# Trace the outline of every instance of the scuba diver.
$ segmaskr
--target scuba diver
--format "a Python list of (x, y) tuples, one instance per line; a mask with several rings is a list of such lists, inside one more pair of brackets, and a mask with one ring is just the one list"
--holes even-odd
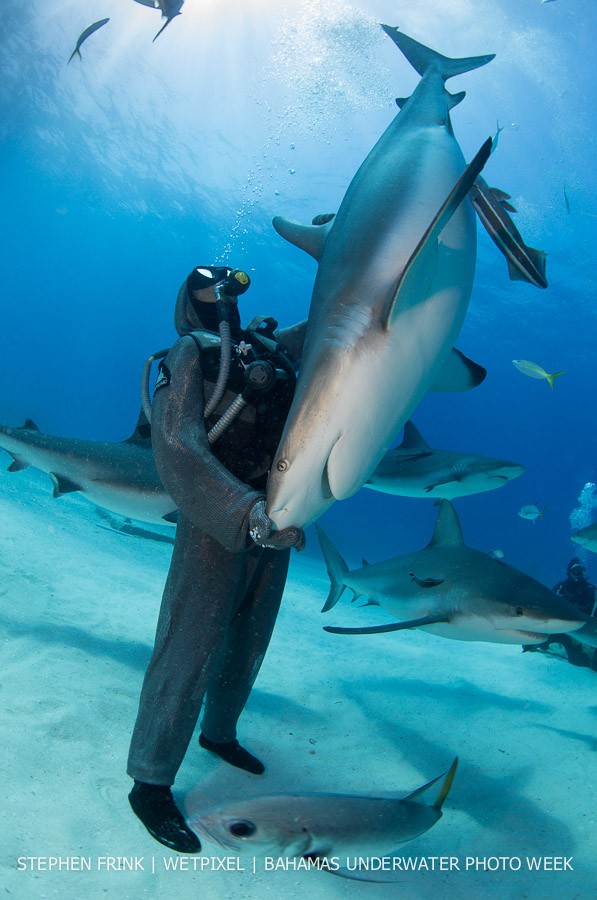
[(294, 394), (296, 366), (302, 352), (306, 321), (278, 331), (275, 319), (258, 317), (244, 331), (241, 327), (237, 298), (251, 286), (247, 273), (226, 267), (202, 266), (194, 268), (179, 290), (175, 311), (175, 326), (180, 338), (174, 346), (151, 359), (162, 357), (151, 407), (147, 385), (144, 391), (144, 409), (150, 419), (153, 450), (160, 477), (179, 508), (175, 545), (161, 604), (153, 652), (144, 679), (137, 718), (131, 741), (127, 771), (135, 782), (128, 799), (134, 812), (156, 840), (179, 852), (197, 853), (202, 847), (174, 801), (171, 788), (188, 747), (205, 697), (199, 744), (232, 765), (254, 774), (262, 774), (265, 765), (238, 742), (235, 729), (270, 642), (286, 580), (291, 546), (300, 551), (305, 543), (303, 530), (291, 526), (278, 532), (265, 512), (265, 490), (268, 474)]
[[(553, 591), (587, 616), (595, 617), (597, 613), (597, 607), (596, 588), (586, 579), (586, 569), (578, 557), (574, 557), (569, 561), (566, 572), (567, 578), (554, 586)], [(523, 651), (542, 651), (566, 658), (571, 664), (581, 667), (589, 667), (597, 671), (597, 650), (585, 645), (571, 634), (554, 634), (546, 641), (542, 643), (523, 647)]]

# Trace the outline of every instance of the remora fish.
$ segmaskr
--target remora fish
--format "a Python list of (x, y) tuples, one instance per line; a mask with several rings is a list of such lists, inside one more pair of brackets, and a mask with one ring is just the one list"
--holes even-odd
[(496, 188), (490, 188), (482, 177), (478, 177), (468, 195), (485, 229), (507, 261), (510, 280), (524, 280), (540, 288), (547, 288), (546, 271), (546, 257), (545, 252), (526, 246), (509, 213), (517, 211), (508, 202), (511, 196)]
[(110, 18), (109, 17), (100, 20), (87, 27), (81, 34), (77, 40), (76, 46), (67, 63), (67, 65), (71, 62), (75, 55), (78, 55), (81, 60), (82, 58), (80, 48), (84, 41), (100, 28), (109, 22)]
[(54, 485), (54, 498), (77, 490), (100, 506), (125, 516), (156, 524), (175, 520), (176, 505), (163, 488), (155, 466), (150, 440), (141, 436), (137, 428), (128, 440), (119, 443), (94, 441), (53, 436), (40, 431), (32, 420), (27, 420), (23, 427), (13, 428), (0, 424), (0, 446), (14, 458), (7, 471), (17, 472), (30, 466), (39, 469), (49, 475)]
[(345, 634), (376, 634), (416, 627), (437, 635), (458, 640), (518, 644), (542, 643), (549, 634), (575, 631), (583, 625), (587, 617), (552, 591), (524, 573), (464, 544), (458, 518), (450, 502), (442, 499), (433, 536), (428, 546), (420, 551), (350, 571), (323, 531), (317, 528), (332, 588), (322, 611), (330, 610), (338, 601), (345, 588), (352, 590), (356, 599), (364, 595), (402, 621), (392, 624), (360, 628), (325, 627), (326, 631)]
[(152, 40), (154, 42), (175, 17), (181, 14), (181, 10), (185, 0), (137, 0), (135, 1), (150, 8), (159, 9), (162, 13), (162, 18), (166, 19), (165, 23)]
[(390, 26), (382, 26), (423, 78), (357, 172), (335, 217), (325, 225), (304, 226), (277, 217), (272, 224), (281, 235), (319, 260), (296, 394), (274, 462), (267, 491), (268, 513), (278, 528), (311, 523), (336, 500), (349, 497), (362, 487), (423, 395), (430, 389), (468, 389), (481, 381), (485, 372), (460, 354), (450, 352), (461, 327), (470, 298), (476, 258), (475, 218), (470, 204), (462, 202), (491, 152), (489, 138), (468, 168), (453, 133), (449, 113), (465, 94), (450, 95), (443, 86), (446, 79), (490, 62), (492, 55), (452, 60), (430, 50)]
[(434, 450), (429, 446), (411, 420), (405, 423), (403, 440), (399, 447), (388, 451), (366, 483), (366, 487), (379, 491), (407, 497), (430, 497), (448, 499), (475, 494), (501, 487), (510, 480), (523, 474), (525, 467), (511, 462), (452, 451)]
[[(340, 861), (320, 868), (344, 875), (340, 862), (351, 856), (384, 858), (390, 856), (397, 847), (428, 831), (442, 817), (442, 807), (453, 781), (457, 765), (457, 758), (448, 771), (401, 798), (393, 797), (382, 798), (336, 794), (275, 794), (233, 801), (191, 818), (189, 823), (199, 834), (203, 834), (234, 854), (246, 852), (256, 856), (297, 857), (320, 863), (334, 859)], [(430, 806), (421, 801), (421, 796), (442, 778), (444, 780), (437, 799)]]
[(584, 548), (592, 552), (597, 552), (597, 522), (582, 528), (572, 535), (571, 540), (575, 542)]
[(529, 377), (539, 380), (544, 379), (548, 382), (551, 389), (554, 390), (554, 383), (556, 378), (567, 373), (560, 371), (550, 374), (539, 365), (529, 360), (517, 359), (518, 360), (511, 360), (516, 369)]

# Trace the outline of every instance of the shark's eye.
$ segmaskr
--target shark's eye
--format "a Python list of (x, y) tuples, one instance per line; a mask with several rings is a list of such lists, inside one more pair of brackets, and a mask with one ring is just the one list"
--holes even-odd
[(257, 830), (254, 823), (246, 820), (242, 820), (240, 821), (232, 822), (228, 827), (230, 834), (236, 837), (248, 837), (253, 835)]
[(524, 611), (522, 607), (518, 606), (514, 608), (514, 612), (517, 617), (523, 616), (524, 615)]

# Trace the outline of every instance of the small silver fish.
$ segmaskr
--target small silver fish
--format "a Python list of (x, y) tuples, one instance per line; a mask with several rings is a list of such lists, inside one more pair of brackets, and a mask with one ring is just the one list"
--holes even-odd
[(540, 511), (537, 505), (533, 504), (529, 504), (521, 507), (518, 511), (518, 515), (522, 518), (527, 519), (531, 521), (535, 524), (535, 520), (539, 518), (543, 518), (544, 514), (544, 507)]
[(87, 27), (80, 35), (76, 42), (76, 46), (67, 63), (67, 65), (71, 62), (75, 55), (78, 55), (81, 60), (82, 58), (80, 48), (84, 41), (100, 28), (109, 22), (110, 18), (109, 17), (98, 21)]
[(521, 359), (511, 360), (516, 369), (529, 377), (540, 380), (545, 379), (553, 391), (555, 379), (561, 375), (566, 374), (565, 371), (560, 371), (550, 374), (536, 363), (528, 360)]
[[(401, 798), (318, 793), (306, 794), (274, 794), (233, 801), (190, 817), (189, 824), (197, 833), (236, 853), (249, 853), (254, 856), (298, 857), (313, 861), (338, 860), (338, 869), (321, 867), (342, 875), (342, 864), (350, 855), (388, 857), (401, 845), (428, 831), (441, 817), (443, 804), (452, 785), (458, 762), (457, 757), (448, 771)], [(420, 801), (421, 795), (443, 778), (443, 783), (435, 802), (430, 805)]]

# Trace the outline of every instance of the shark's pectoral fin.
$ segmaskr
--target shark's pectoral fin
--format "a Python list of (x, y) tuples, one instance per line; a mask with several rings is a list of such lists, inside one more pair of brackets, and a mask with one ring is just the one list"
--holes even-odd
[(52, 473), (48, 473), (54, 485), (53, 497), (57, 498), (65, 494), (80, 491), (82, 490), (81, 486), (77, 484), (67, 477)]
[(29, 467), (29, 464), (11, 453), (9, 454), (13, 461), (8, 467), (7, 471), (12, 473), (20, 471), (25, 469)]
[(333, 219), (322, 225), (304, 225), (282, 217), (276, 216), (272, 221), (274, 229), (285, 239), (306, 252), (318, 261), (328, 234), (333, 225)]
[(171, 524), (177, 524), (179, 517), (179, 510), (177, 509), (161, 517), (163, 520)]
[(487, 369), (466, 357), (459, 349), (453, 348), (446, 359), (441, 369), (435, 377), (429, 388), (433, 392), (460, 392), (469, 390), (481, 384), (487, 375)]
[[(421, 290), (421, 281), (431, 280), (435, 267), (438, 249), (438, 242), (440, 234), (470, 190), (475, 180), (482, 170), (491, 153), (492, 139), (488, 138), (464, 171), (419, 242), (404, 268), (395, 291), (382, 315), (382, 326), (387, 332), (390, 328), (394, 314), (404, 305), (408, 305), (424, 294)], [(417, 283), (417, 291), (413, 291), (414, 284)]]
[(385, 625), (373, 626), (358, 628), (346, 628), (330, 626), (325, 626), (324, 630), (331, 633), (344, 634), (378, 634), (420, 627), (432, 624), (445, 623), (449, 621), (445, 615), (439, 616), (430, 615), (417, 619), (404, 622), (398, 622)]

